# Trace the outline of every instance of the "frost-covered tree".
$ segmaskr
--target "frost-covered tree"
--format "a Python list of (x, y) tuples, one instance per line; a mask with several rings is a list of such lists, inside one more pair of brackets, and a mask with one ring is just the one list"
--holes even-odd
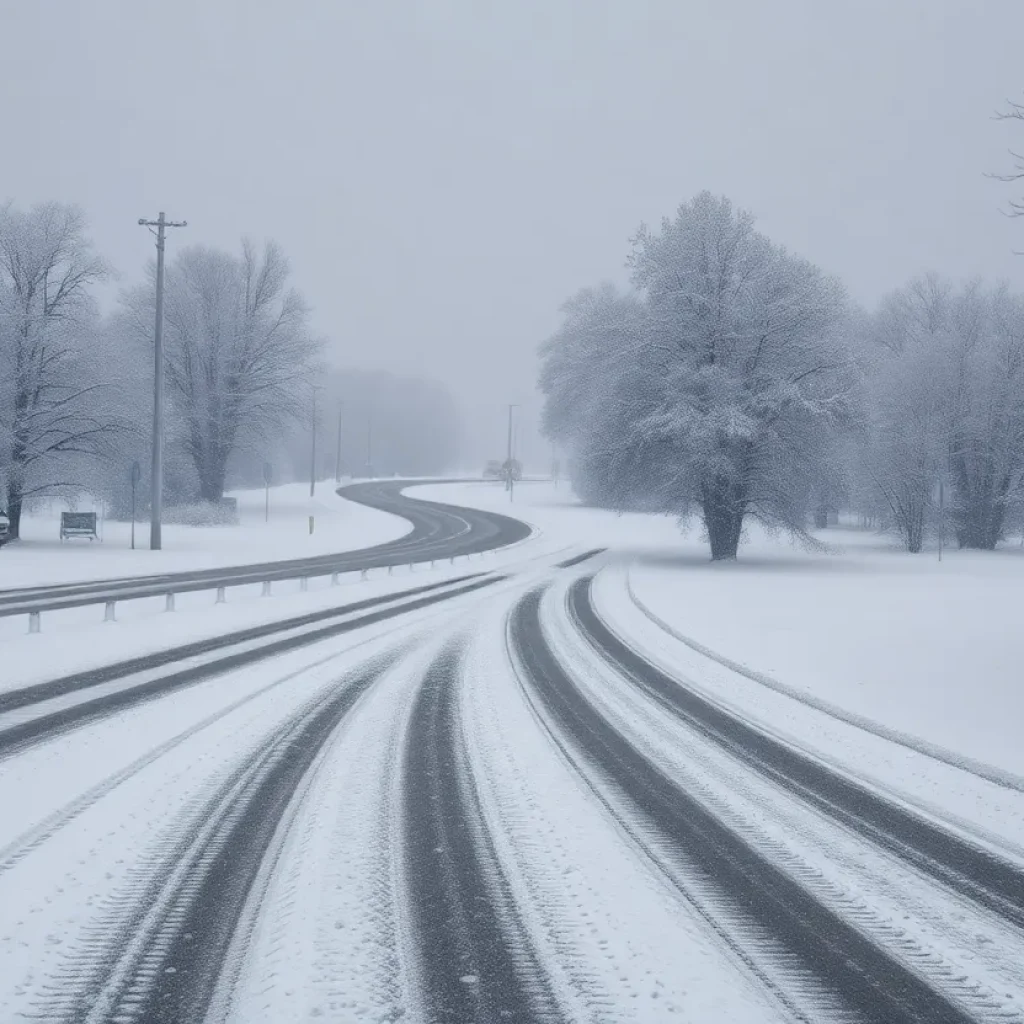
[(935, 496), (940, 479), (948, 481), (950, 519), (961, 547), (992, 549), (1024, 496), (1024, 300), (1004, 288), (987, 289), (975, 281), (959, 288), (932, 274), (887, 296), (876, 315), (867, 345), (865, 403), (867, 425), (859, 460), (864, 475), (909, 550), (920, 550), (925, 535), (936, 528)]
[(106, 268), (86, 236), (84, 216), (77, 208), (50, 202), (23, 211), (11, 205), (0, 207), (0, 478), (14, 536), (18, 536), (25, 499), (35, 495), (80, 487), (88, 478), (90, 461), (101, 454), (119, 422), (114, 393), (98, 368), (97, 351), (102, 342), (91, 288), (106, 275)]
[(545, 348), (541, 385), (547, 396), (545, 419), (549, 435), (573, 452), (574, 480), (607, 503), (652, 508), (682, 517), (697, 513), (703, 522), (714, 559), (735, 557), (746, 518), (805, 536), (807, 513), (837, 457), (837, 426), (845, 419), (854, 383), (853, 367), (842, 341), (846, 304), (841, 285), (756, 232), (751, 215), (735, 211), (728, 200), (702, 193), (654, 232), (641, 228), (629, 259), (637, 294), (585, 293), (567, 307), (565, 324)]
[[(179, 444), (194, 464), (201, 499), (213, 502), (222, 498), (230, 460), (244, 450), (263, 447), (284, 433), (288, 424), (308, 405), (308, 389), (320, 343), (310, 331), (308, 308), (299, 293), (288, 286), (288, 263), (278, 245), (269, 242), (260, 254), (246, 241), (239, 256), (199, 245), (184, 249), (167, 269), (165, 292), (165, 353), (172, 444)], [(126, 321), (141, 342), (151, 339), (154, 293), (152, 285), (131, 290), (124, 298)]]
[(950, 411), (949, 468), (954, 487), (953, 517), (958, 541), (961, 547), (993, 549), (1003, 535), (1008, 514), (1024, 495), (1024, 299), (1002, 288), (986, 293), (977, 284), (966, 287), (952, 305), (949, 318), (950, 378), (949, 407)]
[(635, 425), (653, 410), (657, 393), (648, 364), (646, 311), (637, 295), (621, 295), (610, 285), (583, 290), (563, 305), (563, 325), (543, 347), (540, 387), (545, 396), (543, 431), (569, 452), (574, 489), (585, 500), (618, 508), (658, 507), (656, 495), (670, 486), (671, 478), (657, 462), (665, 446), (652, 443), (642, 447), (626, 441), (632, 437)]
[(909, 552), (920, 552), (926, 534), (935, 521), (935, 492), (944, 470), (948, 445), (948, 349), (944, 333), (945, 313), (950, 300), (948, 285), (930, 276), (886, 297), (869, 326), (864, 355), (865, 419), (858, 459), (869, 491), (880, 507), (885, 521), (894, 527)]
[(745, 518), (751, 516), (767, 526), (803, 535), (810, 497), (833, 452), (834, 427), (844, 415), (853, 381), (849, 359), (842, 346), (841, 328), (846, 302), (840, 284), (757, 233), (751, 215), (733, 209), (728, 200), (703, 193), (663, 223), (660, 232), (640, 231), (631, 259), (635, 283), (648, 299), (651, 343), (664, 369), (657, 375), (661, 394), (656, 408), (638, 425), (642, 440), (672, 443), (686, 506), (699, 509), (714, 559), (735, 557)]

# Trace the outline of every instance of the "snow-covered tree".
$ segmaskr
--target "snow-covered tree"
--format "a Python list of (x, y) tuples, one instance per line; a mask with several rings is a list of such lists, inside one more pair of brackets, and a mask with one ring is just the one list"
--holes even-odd
[(953, 519), (960, 546), (992, 550), (1003, 536), (1008, 514), (1024, 495), (1024, 299), (1002, 288), (986, 293), (977, 285), (967, 286), (951, 307), (948, 328), (951, 366), (949, 451), (949, 468), (954, 487)]
[(663, 446), (653, 444), (641, 448), (627, 442), (634, 425), (653, 409), (657, 394), (648, 365), (646, 311), (637, 295), (621, 295), (610, 285), (581, 291), (563, 306), (563, 326), (543, 347), (540, 387), (545, 396), (543, 431), (569, 453), (575, 491), (585, 500), (619, 508), (652, 508), (658, 504), (654, 496), (670, 479), (656, 462)]
[(98, 317), (91, 289), (107, 272), (86, 235), (84, 217), (77, 208), (50, 202), (23, 211), (11, 205), (0, 207), (0, 475), (13, 535), (18, 536), (25, 498), (80, 486), (88, 479), (89, 461), (100, 455), (119, 423), (115, 395), (97, 367)]
[(930, 275), (894, 292), (884, 300), (875, 316), (867, 344), (865, 402), (867, 424), (860, 454), (862, 474), (910, 551), (920, 550), (925, 535), (937, 527), (935, 501), (939, 480), (949, 481), (950, 518), (960, 546), (992, 549), (1003, 534), (1007, 519), (1021, 503), (1024, 468), (1024, 301), (1004, 288), (988, 290), (977, 281), (958, 288), (936, 275)]
[(852, 383), (850, 362), (840, 343), (845, 301), (841, 286), (808, 263), (775, 246), (755, 230), (751, 215), (734, 211), (728, 200), (702, 193), (656, 233), (642, 231), (635, 240), (631, 262), (635, 283), (648, 298), (652, 346), (658, 354), (660, 397), (657, 408), (637, 426), (643, 442), (667, 441), (674, 446), (682, 501), (673, 511), (700, 510), (714, 559), (735, 557), (745, 517), (752, 516), (767, 526), (803, 535), (808, 505), (833, 451), (834, 428), (844, 415)]
[(947, 369), (947, 341), (944, 330), (951, 289), (933, 274), (887, 296), (863, 328), (861, 340), (862, 402), (863, 421), (854, 458), (862, 483), (859, 495), (861, 511), (894, 529), (909, 552), (920, 551), (926, 534), (935, 526), (935, 492), (943, 474), (948, 446)]
[[(268, 242), (261, 255), (246, 241), (239, 256), (203, 246), (186, 247), (166, 269), (164, 329), (171, 443), (180, 445), (194, 464), (202, 500), (213, 501), (221, 499), (231, 458), (248, 449), (262, 448), (285, 432), (287, 425), (309, 405), (309, 388), (320, 343), (310, 331), (308, 308), (298, 292), (288, 286), (288, 263), (278, 245)], [(124, 298), (126, 321), (140, 341), (150, 341), (152, 329), (154, 290), (151, 285), (132, 290)]]
[(609, 504), (641, 506), (684, 517), (696, 512), (701, 517), (715, 559), (735, 557), (746, 517), (805, 536), (807, 511), (832, 473), (839, 424), (846, 418), (855, 378), (842, 333), (847, 306), (840, 284), (757, 233), (751, 215), (734, 210), (728, 200), (703, 193), (662, 223), (660, 232), (639, 231), (630, 260), (637, 295), (621, 298), (609, 292), (584, 293), (567, 307), (564, 326), (545, 348), (541, 385), (547, 396), (545, 420), (549, 435), (573, 451), (574, 480)]

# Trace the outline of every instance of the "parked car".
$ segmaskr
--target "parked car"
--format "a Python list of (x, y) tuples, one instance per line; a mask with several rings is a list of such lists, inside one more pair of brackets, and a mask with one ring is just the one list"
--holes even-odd
[(483, 475), (485, 478), (496, 479), (502, 479), (505, 474), (503, 467), (502, 462), (498, 460), (491, 460), (487, 462)]
[(10, 530), (10, 522), (9, 518), (4, 510), (0, 507), (0, 547), (9, 540)]

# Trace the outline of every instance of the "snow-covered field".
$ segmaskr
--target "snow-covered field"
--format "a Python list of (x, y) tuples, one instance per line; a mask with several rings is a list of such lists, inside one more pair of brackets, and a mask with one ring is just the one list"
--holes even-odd
[[(340, 552), (382, 543), (403, 536), (411, 527), (406, 520), (339, 498), (331, 483), (321, 482), (311, 499), (308, 484), (290, 484), (270, 488), (269, 518), (265, 518), (264, 490), (235, 491), (231, 496), (238, 498), (239, 524), (231, 526), (203, 526), (163, 525), (162, 551), (148, 551), (149, 523), (141, 520), (135, 526), (136, 549), (131, 549), (131, 523), (101, 520), (101, 543), (74, 538), (62, 544), (59, 539), (60, 507), (23, 518), (22, 540), (0, 549), (0, 589), (67, 582), (185, 571)], [(314, 516), (314, 532), (309, 533), (309, 517)], [(91, 511), (83, 505), (78, 511)]]
[[(735, 565), (710, 565), (701, 542), (668, 520), (579, 508), (564, 487), (522, 483), (511, 506), (500, 484), (429, 485), (413, 495), (523, 517), (536, 534), (502, 551), (418, 566), (273, 588), (238, 587), (221, 606), (206, 592), (183, 597), (172, 616), (146, 600), (127, 604), (115, 623), (71, 622), (49, 633), (0, 637), (0, 1020), (290, 1022), (741, 1022), (1024, 1022), (1024, 785), (1012, 743), (1013, 665), (1024, 660), (1011, 612), (1024, 572), (1017, 552), (911, 559), (865, 535), (832, 531), (843, 551), (810, 554), (756, 534)], [(264, 558), (244, 546), (254, 524), (190, 535), (198, 548), (235, 534), (197, 557)], [(363, 544), (383, 541), (386, 527), (367, 516)]]
[[(420, 489), (410, 493), (519, 515), (535, 523), (549, 538), (570, 537), (582, 545), (608, 545), (624, 568), (620, 591), (625, 608), (628, 589), (646, 609), (681, 636), (756, 673), (857, 716), (1024, 777), (1024, 624), (1024, 548), (1011, 543), (992, 553), (945, 550), (941, 563), (934, 552), (909, 555), (875, 533), (844, 529), (822, 530), (817, 536), (834, 549), (828, 553), (812, 553), (752, 528), (736, 562), (712, 564), (696, 529), (684, 536), (672, 520), (578, 508), (567, 487), (526, 483), (517, 487), (512, 505), (500, 486), (472, 484)], [(720, 667), (677, 644), (672, 649), (693, 672), (718, 672)]]

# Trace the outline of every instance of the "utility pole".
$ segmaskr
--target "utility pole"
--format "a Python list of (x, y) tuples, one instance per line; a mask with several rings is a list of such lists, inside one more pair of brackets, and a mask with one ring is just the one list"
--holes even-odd
[(336, 457), (336, 483), (340, 485), (341, 479), (342, 458), (341, 453), (342, 431), (343, 405), (339, 400), (337, 426)]
[(316, 469), (316, 434), (317, 420), (316, 403), (317, 385), (311, 385), (312, 393), (311, 453), (310, 497), (315, 497)]
[(373, 479), (372, 445), (373, 427), (373, 411), (371, 405), (368, 410), (367, 421), (367, 444), (366, 467), (366, 474), (368, 479)]
[(156, 221), (139, 218), (138, 225), (147, 226), (156, 237), (157, 259), (154, 370), (154, 399), (151, 480), (151, 521), (150, 550), (161, 550), (162, 543), (163, 428), (164, 368), (162, 337), (163, 321), (165, 229), (169, 227), (186, 227), (187, 221), (175, 222), (166, 220), (165, 213), (161, 211)]
[(509, 492), (510, 496), (510, 503), (513, 499), (514, 487), (513, 474), (514, 476), (513, 460), (513, 410), (518, 406), (511, 402), (508, 406), (507, 460), (506, 463), (506, 488)]

